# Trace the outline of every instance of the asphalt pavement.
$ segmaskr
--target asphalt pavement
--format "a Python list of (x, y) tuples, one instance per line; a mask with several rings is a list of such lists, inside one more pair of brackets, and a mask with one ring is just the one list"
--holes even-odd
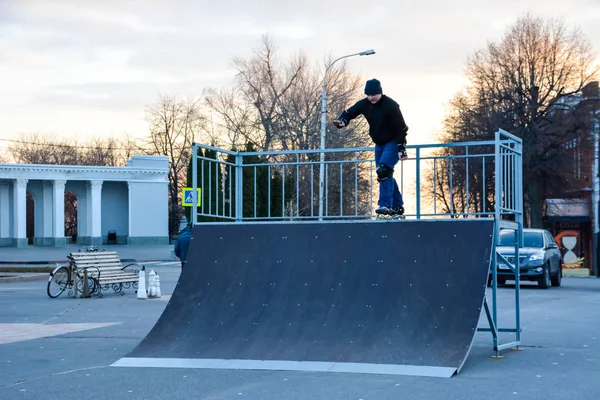
[[(46, 281), (10, 282), (0, 286), (0, 399), (144, 399), (249, 399), (264, 400), (297, 399), (363, 399), (491, 399), (598, 399), (597, 378), (600, 374), (600, 280), (596, 278), (564, 278), (562, 287), (542, 290), (526, 282), (521, 288), (522, 349), (502, 351), (503, 358), (493, 358), (491, 333), (477, 332), (469, 357), (460, 373), (451, 379), (334, 373), (147, 368), (127, 368), (110, 366), (129, 353), (148, 333), (160, 316), (176, 286), (181, 269), (177, 261), (148, 263), (147, 268), (160, 274), (162, 297), (158, 299), (139, 300), (131, 289), (123, 296), (109, 292), (102, 298), (74, 299), (64, 295), (54, 300), (46, 296)], [(510, 286), (498, 289), (500, 327), (509, 327), (514, 320), (514, 290)], [(503, 334), (501, 342), (513, 341), (512, 334)], [(488, 324), (482, 315), (480, 327)]]

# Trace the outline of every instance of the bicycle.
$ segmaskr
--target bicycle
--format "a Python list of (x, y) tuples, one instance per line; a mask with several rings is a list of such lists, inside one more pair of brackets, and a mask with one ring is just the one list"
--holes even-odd
[[(91, 246), (86, 246), (83, 248), (83, 252), (103, 252), (106, 250), (103, 248), (101, 248), (96, 245), (89, 245)], [(81, 250), (80, 251), (81, 253)]]
[[(47, 293), (50, 298), (56, 298), (62, 294), (69, 287), (68, 295), (71, 297), (78, 292), (83, 293), (85, 272), (83, 268), (78, 268), (71, 263), (66, 264), (57, 264), (56, 268), (50, 273), (47, 288)], [(88, 292), (90, 296), (97, 290), (96, 280), (88, 276), (87, 280), (88, 286)], [(77, 288), (74, 289), (73, 278), (76, 273), (77, 275)]]

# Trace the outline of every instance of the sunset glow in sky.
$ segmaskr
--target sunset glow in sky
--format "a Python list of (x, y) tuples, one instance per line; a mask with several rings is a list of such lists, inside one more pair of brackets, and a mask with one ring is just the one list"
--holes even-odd
[(600, 0), (506, 0), (496, 1), (466, 0), (364, 1), (346, 0), (264, 1), (104, 0), (0, 0), (0, 139), (13, 139), (21, 132), (53, 132), (61, 135), (146, 136), (148, 128), (143, 109), (156, 100), (158, 93), (199, 96), (206, 87), (221, 88), (233, 83), (233, 57), (247, 57), (260, 43), (261, 35), (269, 32), (283, 57), (303, 49), (313, 63), (320, 63), (330, 54), (334, 57), (373, 48), (377, 55), (348, 59), (349, 69), (367, 79), (375, 77), (381, 80), (384, 92), (399, 101), (410, 129), (410, 143), (431, 142), (434, 133), (439, 131), (447, 102), (465, 83), (463, 68), (467, 57), (490, 40), (496, 40), (526, 12), (545, 17), (563, 17), (570, 26), (578, 26), (600, 53)]

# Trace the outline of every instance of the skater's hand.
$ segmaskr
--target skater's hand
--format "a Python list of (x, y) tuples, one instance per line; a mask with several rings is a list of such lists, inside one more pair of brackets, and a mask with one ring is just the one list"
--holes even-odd
[(332, 124), (338, 128), (342, 128), (345, 127), (345, 123), (342, 121), (338, 120), (334, 120), (333, 119)]
[(405, 148), (404, 145), (398, 145), (398, 156), (401, 161), (407, 160), (408, 158), (408, 156)]

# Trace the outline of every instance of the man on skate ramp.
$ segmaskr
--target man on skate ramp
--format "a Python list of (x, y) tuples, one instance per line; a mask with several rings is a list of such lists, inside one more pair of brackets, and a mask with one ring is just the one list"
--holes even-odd
[(187, 265), (163, 314), (146, 338), (126, 357), (113, 365), (124, 366), (328, 371), (449, 377), (460, 370), (465, 361), (475, 334), (484, 298), (492, 248), (494, 222), (486, 219), (384, 222), (379, 221), (326, 223), (270, 223), (208, 224), (196, 225), (190, 245)]

